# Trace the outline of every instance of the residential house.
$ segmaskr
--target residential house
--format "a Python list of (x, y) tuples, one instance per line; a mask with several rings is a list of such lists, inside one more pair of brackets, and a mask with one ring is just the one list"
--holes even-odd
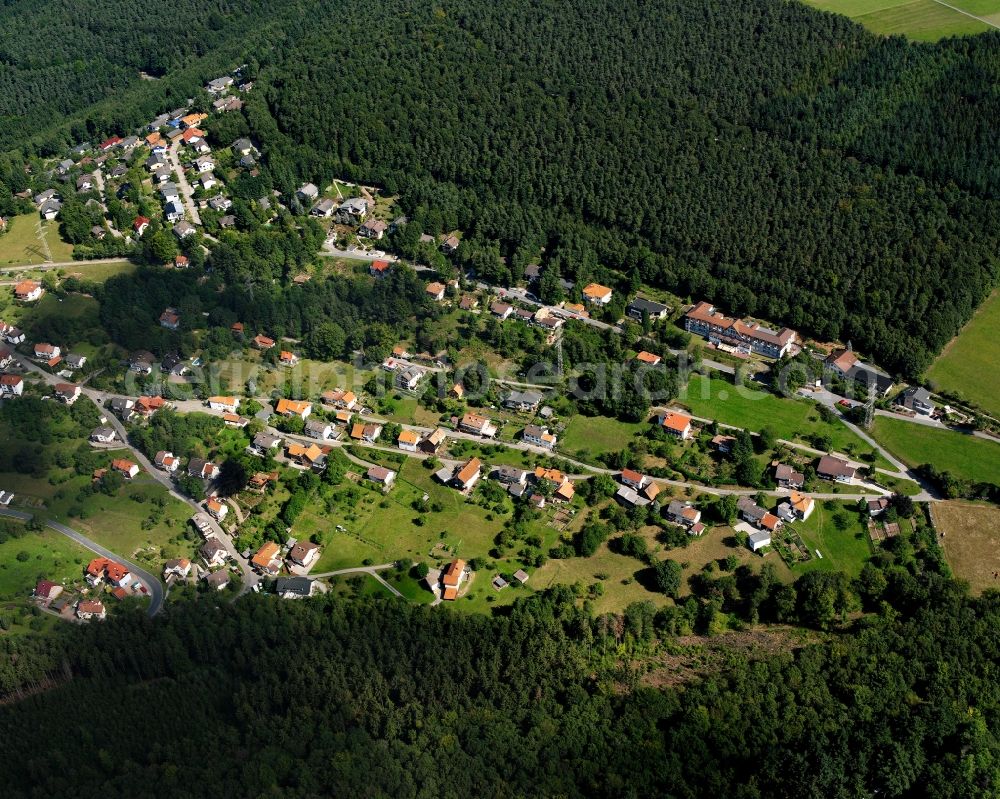
[(299, 360), (297, 355), (290, 351), (280, 351), (279, 360), (280, 365), (288, 367), (293, 367), (298, 364)]
[(319, 545), (309, 541), (297, 542), (290, 548), (288, 559), (294, 564), (303, 568), (309, 568), (318, 560), (321, 553), (321, 549)]
[(178, 470), (180, 463), (180, 459), (171, 452), (162, 450), (156, 453), (153, 462), (159, 468), (168, 473), (173, 473)]
[(635, 357), (635, 360), (643, 364), (650, 366), (658, 366), (661, 362), (661, 357), (647, 351), (639, 351)]
[(462, 584), (468, 577), (466, 564), (465, 560), (457, 559), (451, 562), (441, 573), (441, 579), (442, 599), (450, 601), (457, 599)]
[(628, 304), (626, 311), (627, 316), (637, 321), (641, 322), (647, 317), (653, 321), (658, 321), (666, 318), (669, 311), (668, 306), (649, 300), (639, 297), (637, 297)]
[(396, 476), (395, 472), (384, 467), (378, 466), (371, 466), (366, 473), (366, 478), (371, 481), (381, 485), (385, 491), (391, 488)]
[(535, 425), (527, 425), (522, 432), (522, 439), (527, 443), (543, 447), (549, 449), (553, 449), (557, 442), (557, 437), (546, 428)]
[(7, 343), (14, 345), (22, 344), (25, 340), (25, 336), (22, 330), (14, 326), (7, 326), (4, 331), (3, 336)]
[(819, 461), (816, 470), (818, 476), (822, 478), (848, 484), (854, 481), (856, 473), (856, 469), (850, 466), (848, 462), (844, 460), (831, 455), (824, 455)]
[(659, 425), (670, 434), (682, 440), (686, 440), (692, 437), (692, 421), (691, 417), (675, 412), (667, 412), (659, 417)]
[(44, 293), (44, 289), (40, 282), (31, 280), (22, 280), (15, 285), (14, 290), (14, 295), (17, 300), (24, 302), (33, 302), (38, 300)]
[(76, 616), (82, 620), (90, 620), (94, 619), (103, 620), (106, 618), (106, 610), (104, 604), (98, 600), (82, 600), (77, 603), (76, 610)]
[(326, 454), (320, 447), (315, 444), (311, 444), (306, 446), (295, 443), (288, 443), (286, 450), (286, 454), (293, 462), (302, 467), (309, 468), (319, 471), (325, 467), (326, 458)]
[[(12, 351), (4, 347), (0, 347), (0, 369), (4, 369), (10, 367), (14, 360), (14, 356)], [(2, 326), (3, 322), (0, 322), (0, 326)]]
[(647, 485), (648, 477), (632, 469), (623, 469), (619, 476), (620, 481), (627, 486), (637, 490), (643, 489)]
[(436, 454), (439, 449), (446, 439), (446, 433), (444, 429), (440, 428), (436, 428), (435, 430), (424, 437), (420, 442), (418, 446), (421, 451), (428, 454)]
[(132, 372), (143, 375), (149, 375), (153, 370), (155, 360), (155, 356), (151, 353), (147, 351), (137, 351), (130, 356), (129, 361), (129, 367)]
[(213, 174), (209, 172), (210, 173), (201, 175), (199, 179), (199, 184), (203, 190), (207, 191), (216, 186), (218, 182)]
[(93, 174), (83, 174), (78, 177), (76, 181), (76, 187), (78, 192), (87, 192), (92, 190), (95, 185), (95, 180)]
[(735, 436), (719, 434), (712, 438), (711, 445), (720, 453), (726, 454), (730, 453), (737, 440)]
[(459, 304), (459, 308), (464, 311), (471, 311), (478, 307), (479, 301), (474, 295), (466, 294), (461, 297)]
[(230, 584), (230, 578), (227, 570), (224, 569), (208, 573), (204, 578), (209, 589), (220, 591), (225, 589)]
[(58, 597), (64, 591), (62, 586), (47, 580), (40, 580), (36, 585), (33, 594), (34, 597), (45, 602), (50, 602)]
[(351, 198), (342, 203), (337, 209), (335, 218), (338, 223), (350, 225), (360, 225), (364, 220), (368, 212), (368, 202), (363, 198), (362, 197)]
[(924, 388), (920, 386), (909, 387), (899, 395), (897, 402), (905, 408), (921, 415), (930, 415), (934, 413), (936, 407), (932, 400), (929, 392)]
[(221, 212), (227, 211), (233, 206), (233, 202), (227, 197), (221, 194), (219, 194), (209, 199), (208, 204), (211, 209)]
[(252, 343), (255, 348), (261, 350), (269, 350), (275, 346), (275, 341), (269, 337), (259, 334), (253, 338)]
[(36, 343), (34, 346), (34, 357), (39, 360), (46, 361), (50, 360), (59, 356), (61, 352), (60, 347), (46, 343)]
[(137, 238), (141, 238), (148, 228), (150, 224), (150, 219), (140, 215), (133, 220), (133, 229)]
[(597, 283), (591, 283), (585, 287), (582, 291), (585, 302), (594, 305), (607, 305), (612, 299), (613, 293), (612, 289)]
[(178, 330), (180, 326), (180, 316), (178, 311), (173, 308), (167, 308), (160, 314), (159, 321), (160, 326), (170, 330)]
[(224, 411), (232, 413), (236, 413), (238, 408), (239, 401), (237, 397), (233, 396), (214, 396), (208, 398), (207, 402), (210, 409), (218, 411)]
[(456, 468), (452, 478), (452, 482), (459, 490), (468, 491), (472, 489), (481, 477), (482, 462), (478, 458), (472, 457), (463, 464)]
[(169, 580), (169, 578), (185, 579), (189, 576), (192, 566), (191, 561), (186, 558), (170, 559), (164, 564), (163, 573), (164, 580)]
[(425, 289), (426, 294), (434, 301), (442, 301), (444, 298), (446, 288), (445, 284), (438, 282), (432, 282), (427, 285)]
[(297, 190), (296, 194), (303, 203), (311, 204), (316, 200), (319, 194), (318, 188), (313, 183), (305, 183)]
[(43, 203), (39, 209), (39, 213), (44, 220), (49, 221), (56, 219), (61, 211), (61, 201), (57, 199), (52, 199)]
[(450, 235), (442, 242), (441, 247), (442, 251), (446, 254), (452, 254), (456, 252), (460, 245), (460, 241), (458, 237), (454, 235)]
[(182, 220), (173, 226), (172, 231), (179, 239), (183, 240), (195, 234), (197, 230), (189, 222)]
[(396, 372), (394, 379), (394, 383), (396, 387), (404, 390), (413, 391), (419, 384), (424, 375), (424, 371), (418, 367), (414, 366), (410, 366)]
[(867, 509), (869, 517), (874, 518), (878, 517), (889, 508), (890, 502), (888, 498), (884, 497), (879, 497), (872, 499), (866, 501)]
[(885, 397), (893, 387), (894, 381), (888, 376), (863, 363), (848, 345), (848, 347), (834, 350), (824, 361), (824, 367), (847, 382), (852, 383), (859, 388), (863, 396), (867, 397), (870, 391), (879, 397)]
[(304, 431), (307, 436), (319, 440), (329, 440), (334, 437), (334, 430), (333, 425), (324, 420), (308, 420), (305, 425)]
[(228, 505), (211, 496), (205, 503), (205, 508), (216, 520), (221, 522), (228, 515)]
[(667, 519), (686, 528), (690, 529), (700, 524), (701, 512), (690, 503), (673, 500), (668, 505), (666, 511)]
[(514, 390), (507, 394), (503, 401), (504, 408), (521, 412), (534, 412), (543, 399), (543, 395), (539, 392), (530, 390), (526, 391)]
[(702, 301), (693, 306), (685, 315), (685, 330), (704, 337), (715, 346), (723, 345), (743, 355), (754, 353), (772, 358), (780, 358), (789, 351), (798, 339), (797, 333), (789, 328), (773, 331), (752, 322), (746, 322), (729, 318), (716, 310), (710, 303)]
[(251, 559), (251, 564), (255, 570), (263, 574), (276, 575), (281, 569), (280, 548), (277, 543), (269, 541), (263, 544)]
[(168, 204), (180, 201), (180, 194), (176, 185), (172, 182), (163, 183), (159, 188), (159, 192), (164, 202)]
[(333, 200), (325, 197), (324, 199), (320, 200), (311, 208), (310, 213), (313, 216), (324, 218), (330, 217), (334, 213), (335, 204)]
[(649, 504), (648, 500), (633, 489), (626, 485), (622, 485), (616, 490), (615, 498), (619, 503), (630, 506), (644, 506)]
[(219, 474), (219, 468), (215, 463), (198, 458), (190, 458), (187, 470), (189, 475), (203, 479), (213, 479)]
[(397, 446), (404, 451), (412, 452), (416, 452), (420, 439), (420, 434), (415, 430), (401, 430), (397, 438)]
[(117, 436), (115, 429), (109, 426), (102, 426), (94, 429), (90, 436), (90, 440), (99, 443), (105, 444), (113, 442)]
[(20, 396), (23, 394), (24, 382), (21, 376), (12, 374), (4, 374), (0, 376), (0, 394), (7, 396)]
[(131, 479), (137, 476), (140, 471), (139, 466), (133, 462), (126, 459), (114, 459), (111, 464), (111, 468), (115, 471), (121, 474), (127, 479)]
[(230, 76), (224, 76), (209, 81), (205, 88), (210, 94), (217, 95), (225, 92), (234, 84), (234, 79)]
[(215, 162), (213, 157), (209, 155), (204, 155), (194, 159), (194, 166), (196, 170), (200, 175), (204, 175), (213, 171), (215, 167)]
[(375, 219), (370, 219), (361, 226), (358, 231), (358, 236), (364, 238), (378, 240), (382, 239), (388, 227), (387, 223), (381, 220)]
[(525, 486), (529, 472), (526, 470), (512, 466), (502, 465), (495, 468), (491, 475), (496, 480), (506, 485), (516, 485)]
[[(65, 362), (67, 367), (74, 370), (79, 370), (84, 366), (87, 360), (87, 357), (83, 355), (71, 353), (66, 356)], [(3, 366), (2, 361), (0, 361), (0, 366)]]
[(350, 437), (355, 440), (360, 440), (369, 443), (375, 443), (378, 439), (382, 430), (382, 426), (377, 424), (371, 423), (366, 424), (358, 422), (354, 424), (350, 433)]
[(775, 468), (775, 480), (780, 488), (801, 489), (805, 481), (805, 476), (801, 473), (796, 471), (790, 466), (783, 464), (778, 464)]
[(451, 398), (459, 400), (463, 399), (465, 391), (463, 383), (456, 383), (449, 389), (448, 396)]
[(771, 535), (770, 531), (764, 530), (756, 530), (748, 535), (748, 545), (753, 552), (757, 552), (766, 547), (771, 546)]
[(351, 410), (357, 405), (357, 398), (353, 392), (339, 389), (336, 390), (326, 391), (321, 395), (321, 401), (325, 404), (337, 409), (346, 410)]
[(294, 576), (292, 577), (280, 577), (276, 582), (276, 592), (279, 597), (283, 599), (292, 599), (307, 598), (313, 595), (315, 588), (315, 581), (309, 579), (301, 576)]
[(497, 432), (497, 427), (487, 418), (481, 415), (471, 412), (464, 414), (459, 423), (459, 429), (464, 432), (481, 436), (485, 438), (493, 438)]
[(248, 448), (251, 452), (262, 457), (266, 457), (281, 445), (282, 439), (278, 437), (265, 432), (260, 432), (255, 435)]
[(228, 551), (218, 538), (211, 536), (199, 547), (199, 554), (208, 567), (220, 566), (224, 564), (228, 557)]
[(388, 273), (391, 268), (391, 263), (386, 260), (375, 260), (371, 262), (369, 269), (370, 273), (373, 277), (380, 278), (384, 277)]
[(167, 401), (161, 396), (141, 396), (136, 400), (134, 408), (135, 412), (146, 418), (150, 417), (168, 405)]
[(740, 497), (737, 502), (737, 510), (741, 518), (755, 526), (759, 526), (761, 520), (768, 512), (757, 504), (754, 500), (748, 497)]
[(54, 387), (54, 396), (67, 405), (72, 405), (78, 399), (81, 394), (81, 389), (79, 385), (67, 383), (57, 383)]
[(493, 302), (490, 306), (490, 312), (502, 321), (507, 319), (512, 314), (514, 310), (513, 306), (507, 303), (501, 302)]
[(291, 400), (281, 397), (274, 408), (277, 414), (288, 417), (296, 416), (304, 420), (308, 418), (312, 411), (312, 406), (310, 402)]

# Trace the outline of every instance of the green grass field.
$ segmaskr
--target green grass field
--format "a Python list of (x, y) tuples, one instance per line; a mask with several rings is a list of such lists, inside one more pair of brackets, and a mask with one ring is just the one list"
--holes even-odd
[(1000, 0), (948, 0), (948, 5), (932, 0), (803, 0), (809, 5), (816, 8), (848, 16), (877, 34), (887, 35), (900, 34), (917, 41), (935, 41), (947, 37), (983, 33), (1000, 24)]
[[(856, 457), (871, 452), (871, 447), (856, 436), (841, 422), (828, 423), (821, 420), (815, 404), (807, 400), (781, 398), (767, 392), (737, 387), (726, 380), (694, 374), (690, 378), (686, 393), (682, 393), (677, 403), (688, 408), (694, 415), (756, 432), (767, 426), (780, 438), (809, 444), (807, 437), (819, 434), (830, 439), (831, 450), (842, 452)], [(889, 465), (879, 459), (876, 465), (885, 466)]]
[(927, 377), (935, 388), (957, 393), (993, 415), (1000, 416), (1000, 369), (996, 368), (1000, 360), (1000, 344), (996, 335), (1000, 327), (1000, 290), (991, 295), (957, 337), (950, 342), (928, 370)]
[(0, 265), (21, 265), (38, 264), (47, 260), (44, 246), (40, 240), (38, 234), (40, 220), (37, 214), (28, 214), (10, 218), (7, 232), (0, 237)]
[[(64, 536), (48, 529), (38, 531), (25, 531), (21, 537), (10, 537), (0, 545), (0, 602), (27, 598), (37, 582), (42, 579), (60, 583), (81, 579), (84, 566), (92, 557), (91, 553)], [(3, 521), (12, 531), (20, 523)]]
[[(809, 562), (795, 565), (792, 571), (796, 574), (812, 570), (821, 570), (841, 571), (851, 576), (857, 576), (871, 554), (866, 529), (860, 524), (854, 502), (837, 502), (835, 508), (828, 508), (826, 502), (817, 502), (815, 510), (807, 521), (794, 523), (792, 527), (801, 537), (813, 556)], [(842, 530), (833, 520), (839, 513), (848, 522)], [(822, 554), (822, 558), (816, 557), (816, 549)]]
[(589, 417), (578, 415), (570, 419), (559, 441), (558, 450), (570, 456), (580, 453), (581, 458), (586, 459), (586, 455), (596, 455), (625, 448), (635, 435), (644, 432), (647, 427), (646, 423), (628, 423), (605, 417)]
[(940, 471), (947, 471), (958, 477), (975, 481), (985, 481), (1000, 484), (1000, 444), (954, 431), (937, 429), (909, 422), (876, 416), (873, 432), (874, 438), (911, 467), (930, 462)]

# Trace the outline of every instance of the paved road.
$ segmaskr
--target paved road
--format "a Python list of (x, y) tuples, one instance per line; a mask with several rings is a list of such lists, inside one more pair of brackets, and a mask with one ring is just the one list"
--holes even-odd
[(335, 247), (325, 242), (322, 249), (318, 254), (324, 257), (346, 258), (369, 261), (382, 260), (387, 260), (391, 262), (396, 262), (399, 260), (396, 256), (385, 253), (375, 254), (360, 249), (356, 249), (343, 250)]
[(168, 150), (168, 154), (171, 166), (178, 178), (178, 187), (181, 195), (181, 199), (193, 224), (201, 226), (200, 213), (193, 199), (193, 190), (188, 182), (183, 168), (180, 162), (179, 153), (182, 137), (177, 137)]
[[(44, 525), (66, 536), (87, 549), (101, 556), (111, 559), (124, 565), (147, 587), (151, 600), (148, 610), (148, 615), (152, 617), (158, 614), (162, 609), (166, 594), (165, 590), (159, 579), (141, 567), (120, 555), (113, 552), (88, 538), (81, 533), (56, 521), (46, 520)], [(0, 507), (0, 515), (29, 521), (33, 518), (33, 514)]]

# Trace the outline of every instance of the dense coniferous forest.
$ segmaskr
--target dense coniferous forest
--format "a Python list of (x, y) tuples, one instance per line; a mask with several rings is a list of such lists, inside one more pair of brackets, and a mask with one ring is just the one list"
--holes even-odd
[[(400, 797), (518, 796), (810, 797), (982, 797), (998, 795), (997, 594), (972, 601), (948, 576), (931, 537), (897, 540), (874, 560), (853, 585), (841, 575), (816, 571), (790, 586), (745, 574), (718, 578), (719, 588), (658, 612), (649, 604), (632, 605), (621, 615), (592, 618), (567, 588), (534, 594), (493, 619), (393, 602), (328, 598), (294, 603), (256, 595), (214, 608), (211, 600), (173, 605), (166, 617), (152, 621), (137, 611), (99, 625), (68, 629), (54, 639), (9, 641), (0, 682), (9, 700), (0, 710), (5, 796), (97, 795), (310, 797), (353, 794)], [(707, 625), (708, 609), (755, 607), (764, 620), (788, 615), (814, 627), (828, 628), (782, 653), (749, 660), (735, 651), (702, 679), (684, 678), (673, 659), (659, 662), (651, 641), (682, 629), (690, 616)], [(859, 601), (873, 614), (843, 632), (840, 625)], [(660, 690), (652, 685), (679, 677), (684, 685)]]
[[(930, 46), (877, 38), (845, 19), (779, 0), (511, 2), (382, 0), (362, 6), (331, 0), (254, 4), (170, 0), (153, 8), (97, 0), (89, 3), (10, 3), (0, 14), (0, 104), (3, 144), (55, 152), (58, 143), (117, 131), (197, 93), (204, 79), (244, 63), (258, 84), (243, 112), (214, 123), (221, 139), (248, 132), (262, 145), (264, 180), (289, 193), (303, 179), (322, 181), (337, 173), (403, 192), (403, 202), (430, 232), (465, 229), (467, 252), (544, 253), (564, 277), (662, 285), (685, 296), (710, 298), (731, 313), (751, 313), (795, 326), (822, 339), (850, 339), (895, 372), (916, 374), (969, 316), (997, 280), (1000, 104), (993, 88), (1000, 77), (1000, 36), (993, 34)], [(510, 262), (473, 258), (484, 277), (506, 281)], [(56, 113), (82, 109), (105, 92), (110, 98), (55, 126)], [(138, 81), (139, 68), (166, 76), (157, 82)], [(66, 39), (57, 56), (40, 43)]]

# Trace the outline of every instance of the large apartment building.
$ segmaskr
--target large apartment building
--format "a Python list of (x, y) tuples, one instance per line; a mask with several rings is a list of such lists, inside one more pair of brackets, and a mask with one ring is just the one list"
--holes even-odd
[(779, 358), (785, 355), (798, 338), (797, 332), (788, 328), (783, 328), (776, 332), (763, 327), (756, 323), (743, 321), (727, 317), (708, 302), (702, 301), (693, 306), (685, 315), (685, 329), (709, 340), (711, 344), (728, 346), (745, 355), (753, 353), (772, 358)]

